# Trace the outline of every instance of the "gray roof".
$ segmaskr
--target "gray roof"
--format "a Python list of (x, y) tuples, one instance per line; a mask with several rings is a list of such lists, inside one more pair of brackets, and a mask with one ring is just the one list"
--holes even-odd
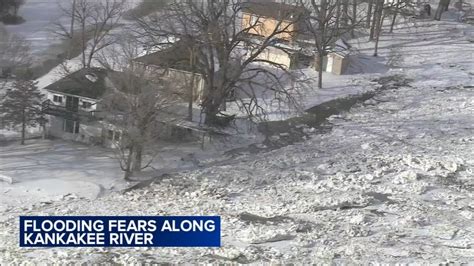
[(151, 65), (161, 67), (165, 69), (170, 68), (187, 71), (191, 71), (190, 56), (191, 58), (190, 48), (189, 50), (190, 45), (188, 45), (183, 41), (179, 41), (174, 43), (169, 47), (156, 52), (152, 53), (136, 58), (135, 61), (140, 62), (146, 65)]
[(73, 73), (46, 87), (43, 89), (55, 92), (73, 95), (95, 99), (100, 99), (107, 89), (107, 84), (106, 80), (111, 71), (103, 69), (97, 68), (86, 68)]
[(259, 16), (273, 18), (280, 20), (284, 20), (297, 19), (299, 15), (303, 15), (307, 13), (307, 11), (304, 7), (298, 6), (282, 3), (277, 2), (273, 2), (266, 0), (250, 0), (247, 2), (243, 3), (242, 11), (248, 13), (254, 14)]

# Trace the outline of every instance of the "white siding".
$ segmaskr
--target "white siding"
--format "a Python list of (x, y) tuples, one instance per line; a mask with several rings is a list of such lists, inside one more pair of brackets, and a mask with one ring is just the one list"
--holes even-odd
[(271, 47), (266, 48), (257, 58), (262, 60), (266, 60), (274, 63), (283, 65), (286, 68), (290, 68), (291, 64), (291, 59), (289, 55), (279, 49)]
[[(51, 101), (56, 105), (62, 106), (66, 106), (66, 97), (69, 96), (75, 97), (79, 98), (79, 109), (83, 111), (93, 111), (98, 110), (98, 100), (79, 96), (64, 94), (57, 92), (47, 91), (47, 99)], [(92, 104), (91, 108), (87, 109), (83, 108), (83, 102), (88, 102)], [(62, 103), (55, 102), (54, 100), (54, 96), (60, 96), (64, 99), (62, 99)]]

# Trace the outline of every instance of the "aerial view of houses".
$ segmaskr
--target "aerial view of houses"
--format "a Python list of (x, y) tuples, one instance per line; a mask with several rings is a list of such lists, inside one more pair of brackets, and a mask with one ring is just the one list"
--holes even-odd
[(468, 264), (474, 262), (474, 0), (43, 0), (0, 0), (0, 265), (46, 264), (123, 265), (180, 264), (436, 264)]

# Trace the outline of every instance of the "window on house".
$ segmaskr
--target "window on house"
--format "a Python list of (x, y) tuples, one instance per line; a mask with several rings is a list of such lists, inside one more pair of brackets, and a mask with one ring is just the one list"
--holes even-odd
[(90, 109), (92, 107), (92, 103), (91, 102), (83, 101), (82, 104), (82, 108), (85, 109)]
[(68, 133), (77, 134), (79, 133), (79, 126), (80, 126), (78, 121), (69, 120), (65, 119), (64, 122), (64, 131)]
[(250, 23), (252, 24), (249, 26), (255, 26), (257, 24), (258, 20), (258, 16), (254, 15), (252, 15), (251, 18)]
[(57, 103), (62, 103), (63, 99), (63, 97), (58, 95), (54, 95), (53, 97), (53, 101)]
[(121, 137), (121, 132), (117, 131), (115, 131), (114, 137), (114, 141), (120, 141)]
[(107, 133), (107, 139), (111, 141), (120, 141), (121, 137), (121, 135), (122, 135), (120, 131), (108, 130)]
[(107, 138), (110, 140), (113, 140), (114, 136), (114, 131), (112, 130), (108, 130), (107, 134)]

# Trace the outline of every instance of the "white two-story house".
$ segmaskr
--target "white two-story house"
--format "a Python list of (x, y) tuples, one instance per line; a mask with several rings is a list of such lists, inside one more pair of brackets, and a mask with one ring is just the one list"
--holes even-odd
[(97, 68), (90, 68), (77, 71), (44, 88), (47, 93), (47, 100), (43, 103), (42, 110), (48, 117), (48, 135), (54, 137), (82, 142), (92, 144), (99, 144), (108, 146), (115, 141), (119, 141), (121, 137), (121, 131), (113, 126), (102, 122), (100, 104), (101, 98), (112, 84), (108, 78), (109, 71)]
[[(113, 81), (117, 81), (117, 76), (123, 73), (99, 68), (88, 68), (72, 73), (42, 89), (47, 93), (47, 98), (42, 105), (42, 111), (48, 117), (47, 132), (48, 136), (90, 144), (112, 147), (124, 137), (123, 130), (120, 125), (111, 124), (110, 119), (103, 119), (114, 115), (103, 111), (102, 100), (110, 91), (117, 89)], [(181, 125), (188, 109), (178, 104), (174, 108), (169, 110), (171, 116), (176, 117), (171, 121), (157, 121), (163, 124), (160, 130), (160, 137), (167, 138), (183, 134), (183, 130), (188, 134), (188, 129), (184, 130)], [(189, 84), (185, 78), (178, 74), (180, 70), (171, 70), (171, 74), (167, 73), (167, 79), (172, 79), (174, 83), (182, 83), (183, 87), (173, 84), (179, 96), (179, 90), (189, 91)], [(195, 80), (193, 84), (195, 100), (199, 100), (202, 96), (203, 81), (201, 77), (187, 72), (182, 72), (185, 76), (190, 77), (194, 76)], [(158, 82), (160, 77), (155, 77)]]

